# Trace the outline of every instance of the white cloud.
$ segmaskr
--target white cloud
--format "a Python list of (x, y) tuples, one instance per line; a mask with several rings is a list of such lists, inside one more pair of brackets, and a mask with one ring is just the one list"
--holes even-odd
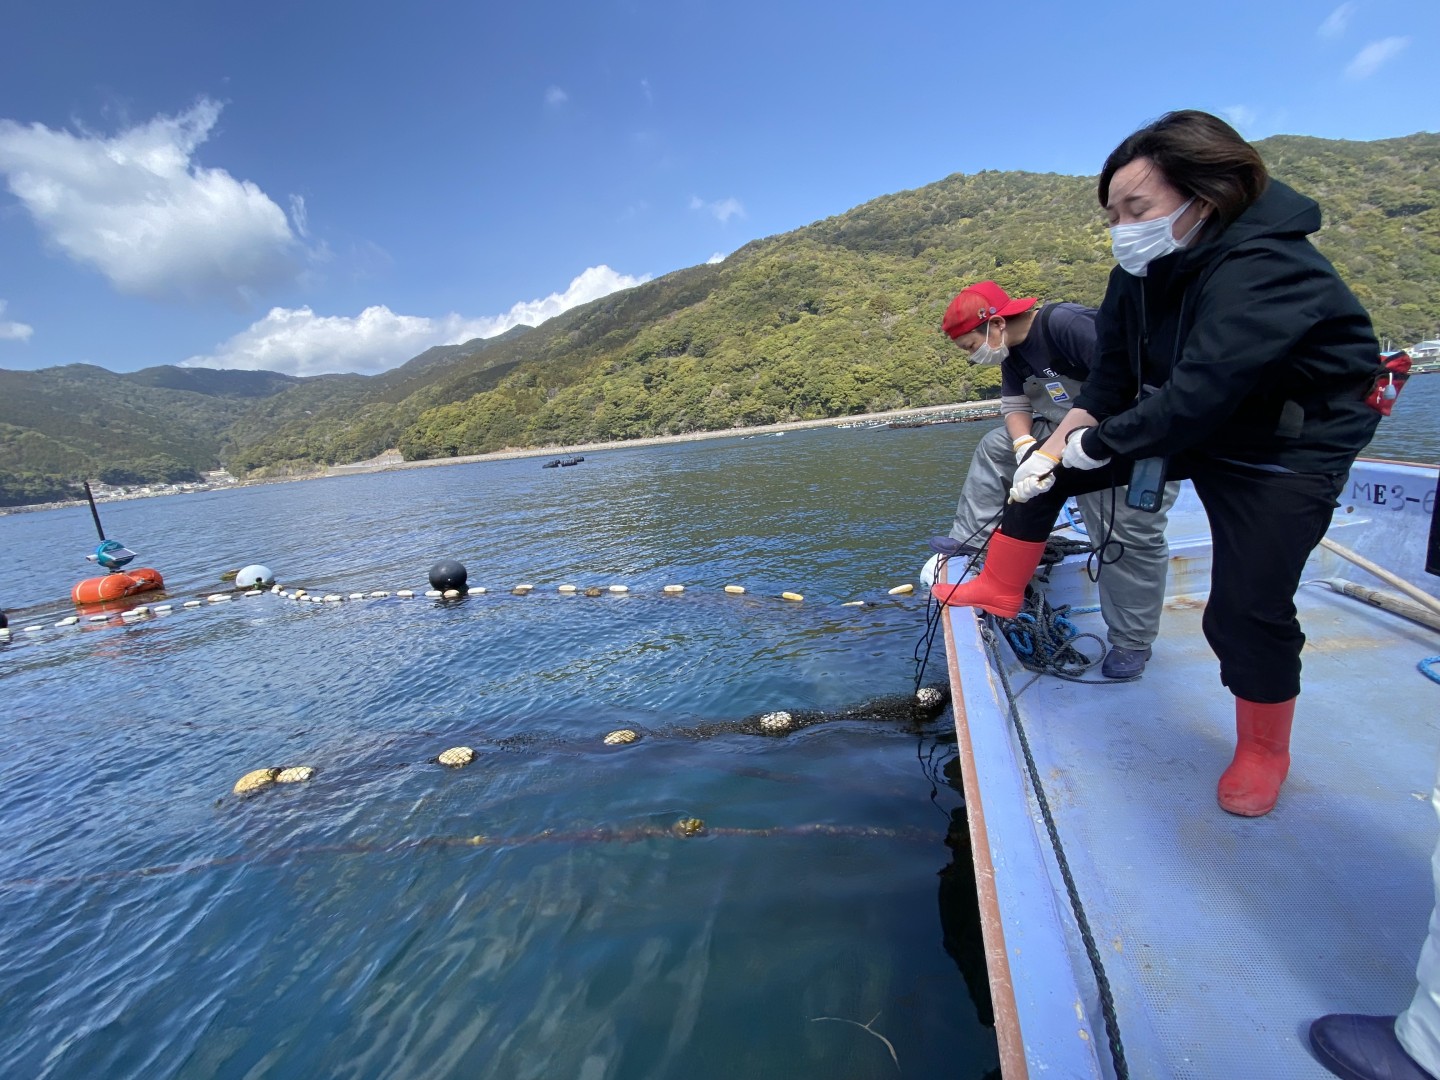
[(1246, 134), (1252, 131), (1258, 121), (1258, 114), (1252, 107), (1241, 104), (1223, 107), (1220, 111), (1223, 117), (1242, 134)]
[(641, 88), (647, 103), (653, 104), (653, 96), (651, 87), (648, 78), (642, 78), (640, 81)]
[(562, 88), (552, 85), (546, 89), (544, 96), (545, 103), (549, 106), (557, 108), (565, 104), (568, 100), (568, 95)]
[(256, 291), (295, 276), (300, 247), (282, 209), (251, 181), (237, 180), (223, 169), (203, 167), (192, 160), (195, 150), (207, 140), (222, 110), (219, 104), (204, 98), (180, 116), (160, 116), (108, 138), (85, 131), (77, 133), (0, 119), (0, 167), (10, 190), (27, 209), (45, 238), (74, 261), (97, 268), (121, 292), (163, 299), (216, 296), (249, 303)]
[(1360, 51), (1345, 69), (1345, 76), (1353, 80), (1360, 80), (1371, 76), (1406, 48), (1410, 41), (1410, 37), (1388, 37), (1368, 44)]
[(723, 262), (727, 256), (723, 253), (719, 252), (715, 252), (706, 260), (706, 264), (709, 265), (717, 264)]
[(366, 308), (357, 316), (317, 316), (308, 306), (296, 309), (273, 308), (265, 317), (217, 347), (212, 354), (188, 358), (181, 366), (272, 370), (299, 376), (348, 371), (371, 375), (394, 367), (431, 347), (495, 336), (517, 325), (537, 325), (569, 309), (650, 279), (619, 274), (604, 264), (584, 270), (563, 293), (553, 293), (541, 299), (517, 302), (503, 315), (469, 318), (453, 313), (440, 318), (401, 315), (380, 304)]
[(296, 194), (290, 196), (291, 212), (291, 218), (295, 230), (301, 238), (309, 238), (308, 226), (308, 214), (304, 196)]
[(1346, 1), (1332, 11), (1316, 30), (1317, 34), (1322, 37), (1330, 39), (1337, 39), (1343, 36), (1358, 5), (1354, 2)]
[[(23, 323), (7, 321), (0, 319), (0, 340), (11, 340), (24, 341), (29, 339), (33, 333), (33, 327)], [(5, 300), (0, 300), (0, 315), (3, 315), (7, 304)]]
[(689, 209), (706, 211), (723, 223), (727, 222), (732, 217), (745, 218), (746, 214), (742, 204), (736, 199), (732, 197), (711, 202), (707, 202), (692, 194), (689, 204)]

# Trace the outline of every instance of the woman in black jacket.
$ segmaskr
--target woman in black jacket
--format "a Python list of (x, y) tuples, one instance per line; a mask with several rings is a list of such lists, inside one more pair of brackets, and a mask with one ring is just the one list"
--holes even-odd
[(1132, 466), (1144, 459), (1169, 458), (1166, 479), (1190, 478), (1210, 520), (1213, 542), (1212, 578), (1203, 624), (1225, 684), (1236, 698), (1237, 750), (1219, 782), (1218, 801), (1230, 813), (1257, 817), (1272, 810), (1289, 767), (1289, 742), (1304, 643), (1293, 600), (1305, 561), (1326, 531), (1346, 474), (1380, 419), (1364, 400), (1378, 373), (1379, 350), (1369, 316), (1307, 236), (1320, 228), (1318, 205), (1269, 177), (1259, 154), (1226, 123), (1204, 112), (1171, 112), (1129, 136), (1107, 159), (1097, 185), (1117, 259), (1100, 312), (1098, 353), (1090, 379), (1064, 423), (1017, 471), (1010, 503), (978, 579), (933, 588), (938, 599), (1013, 618), (1066, 497), (1131, 481)]

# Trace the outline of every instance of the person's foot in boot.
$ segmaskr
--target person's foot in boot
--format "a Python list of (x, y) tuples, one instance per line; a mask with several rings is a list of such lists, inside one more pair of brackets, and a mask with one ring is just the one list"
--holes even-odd
[(931, 595), (945, 605), (977, 607), (1001, 618), (1014, 619), (1023, 605), (1026, 587), (1038, 566), (1045, 546), (1044, 541), (1020, 541), (997, 530), (990, 539), (984, 564), (978, 576), (965, 582), (936, 584), (931, 587)]
[(1311, 1045), (1320, 1063), (1336, 1075), (1347, 1080), (1437, 1080), (1413, 1060), (1399, 1042), (1394, 1030), (1396, 1016), (1371, 1016), (1351, 1014), (1331, 1014), (1312, 1022), (1309, 1033)]
[(1142, 674), (1148, 661), (1152, 656), (1152, 649), (1148, 646), (1142, 649), (1129, 649), (1114, 645), (1105, 656), (1101, 669), (1102, 676), (1112, 679), (1129, 679), (1137, 677)]
[(1267, 815), (1275, 806), (1291, 762), (1289, 748), (1296, 699), (1277, 703), (1257, 703), (1236, 697), (1237, 744), (1233, 760), (1218, 780), (1217, 796), (1222, 809), (1237, 816), (1256, 817)]

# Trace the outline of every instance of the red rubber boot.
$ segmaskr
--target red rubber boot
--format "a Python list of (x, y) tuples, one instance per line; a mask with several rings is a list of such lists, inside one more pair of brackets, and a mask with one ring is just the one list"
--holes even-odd
[(1236, 698), (1237, 747), (1232, 762), (1219, 779), (1217, 800), (1225, 811), (1239, 816), (1256, 817), (1268, 814), (1275, 806), (1290, 764), (1289, 746), (1296, 699), (1274, 704), (1263, 704)]
[(1026, 542), (1014, 539), (996, 530), (991, 538), (983, 567), (978, 577), (960, 584), (935, 584), (930, 591), (936, 599), (949, 606), (974, 606), (1003, 618), (1015, 618), (1022, 605), (1026, 586), (1035, 572), (1045, 548), (1045, 541)]

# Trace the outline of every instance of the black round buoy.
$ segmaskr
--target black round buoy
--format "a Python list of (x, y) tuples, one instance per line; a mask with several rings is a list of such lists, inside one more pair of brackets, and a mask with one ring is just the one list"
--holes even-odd
[(454, 589), (462, 593), (467, 592), (467, 571), (464, 565), (458, 561), (446, 559), (437, 562), (430, 567), (428, 577), (431, 587), (442, 591)]

